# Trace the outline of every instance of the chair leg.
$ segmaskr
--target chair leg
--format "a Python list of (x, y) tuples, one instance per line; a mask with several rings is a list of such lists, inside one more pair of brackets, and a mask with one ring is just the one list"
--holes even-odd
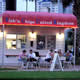
[(29, 66), (29, 62), (27, 62), (26, 67), (28, 70)]

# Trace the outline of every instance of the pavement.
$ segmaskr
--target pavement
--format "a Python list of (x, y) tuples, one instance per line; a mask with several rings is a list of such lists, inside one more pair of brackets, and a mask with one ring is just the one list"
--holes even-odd
[[(1, 65), (0, 67), (3, 68), (8, 68), (9, 69), (9, 68), (13, 70), (13, 69), (17, 71), (50, 71), (50, 68), (48, 67), (41, 67), (29, 68), (25, 68), (27, 69), (22, 68), (19, 66), (6, 65), (2, 67)], [(63, 68), (63, 71), (80, 71), (80, 65), (76, 65), (76, 66), (67, 67)], [(54, 71), (61, 71), (61, 69), (59, 68), (55, 68)], [(4, 71), (4, 70), (3, 69), (3, 71)], [(10, 71), (11, 70), (9, 70), (9, 71)]]
[[(50, 68), (36, 68), (32, 69), (34, 68), (30, 69), (20, 69), (22, 68), (18, 69), (18, 71), (50, 71)], [(71, 68), (64, 68), (63, 67), (63, 71), (80, 71), (80, 66), (74, 66), (76, 67), (72, 66)], [(59, 69), (55, 68), (54, 71), (62, 71), (61, 69)]]

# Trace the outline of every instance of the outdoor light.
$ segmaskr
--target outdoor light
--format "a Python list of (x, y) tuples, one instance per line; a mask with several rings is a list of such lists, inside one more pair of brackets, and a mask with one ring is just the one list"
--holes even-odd
[(36, 38), (36, 32), (29, 32), (30, 41), (31, 40), (35, 40)]
[(7, 34), (6, 37), (8, 39), (16, 39), (16, 35), (14, 34)]
[(58, 39), (63, 39), (64, 37), (64, 33), (57, 33), (56, 36)]
[[(1, 30), (0, 32), (0, 38), (2, 38), (3, 36), (3, 32)], [(6, 32), (4, 32), (4, 37), (6, 35)]]
[(4, 37), (3, 36), (3, 32), (0, 32), (0, 38)]

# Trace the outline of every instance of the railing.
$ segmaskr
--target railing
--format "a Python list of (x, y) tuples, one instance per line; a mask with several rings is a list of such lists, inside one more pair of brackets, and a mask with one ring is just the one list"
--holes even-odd
[(8, 57), (18, 57), (20, 55), (14, 55), (7, 54), (5, 55), (8, 59)]
[[(9, 57), (18, 57), (19, 55), (18, 54), (16, 55), (12, 54), (14, 55), (10, 54), (9, 54), (4, 55), (8, 58)], [(40, 55), (41, 57), (45, 57), (47, 55)]]

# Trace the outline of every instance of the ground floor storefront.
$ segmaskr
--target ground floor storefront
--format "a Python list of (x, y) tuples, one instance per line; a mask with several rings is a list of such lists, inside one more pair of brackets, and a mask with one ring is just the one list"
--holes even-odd
[[(35, 50), (33, 51), (37, 51), (40, 53), (38, 54), (45, 55), (46, 55), (50, 49), (61, 49), (63, 53), (65, 50), (65, 43), (64, 32), (65, 28), (58, 28), (54, 27), (56, 28), (50, 27), (51, 28), (47, 27), (46, 26), (46, 30), (45, 27), (41, 27), (33, 26), (32, 27), (30, 26), (14, 26), (8, 25), (10, 26), (6, 26), (5, 29), (5, 34), (4, 45), (5, 55), (18, 55), (23, 51), (21, 50), (26, 49), (27, 51), (27, 53), (29, 53), (28, 51), (31, 49)], [(3, 48), (3, 37), (0, 41), (1, 44), (0, 47)], [(34, 32), (32, 34), (32, 28)], [(61, 32), (60, 36), (59, 33), (59, 32)], [(35, 29), (33, 28), (34, 27), (35, 27)]]
[[(61, 49), (64, 54), (65, 50), (65, 32), (66, 28), (76, 28), (77, 26), (77, 24), (75, 16), (71, 15), (67, 15), (59, 14), (61, 15), (55, 14), (53, 14), (45, 13), (45, 15), (42, 13), (29, 13), (31, 12), (27, 13), (25, 12), (23, 13), (14, 11), (12, 12), (5, 12), (1, 18), (2, 20), (1, 19), (0, 32), (1, 30), (0, 35), (0, 55), (1, 53), (0, 59), (1, 57), (0, 63), (4, 62), (5, 63), (18, 63), (18, 57), (14, 56), (17, 55), (19, 55), (20, 51), (21, 53), (23, 49), (26, 49), (28, 54), (28, 52), (31, 48), (32, 49), (35, 51), (38, 51), (40, 55), (46, 55), (50, 49)], [(7, 55), (14, 55), (9, 57), (5, 55)]]

